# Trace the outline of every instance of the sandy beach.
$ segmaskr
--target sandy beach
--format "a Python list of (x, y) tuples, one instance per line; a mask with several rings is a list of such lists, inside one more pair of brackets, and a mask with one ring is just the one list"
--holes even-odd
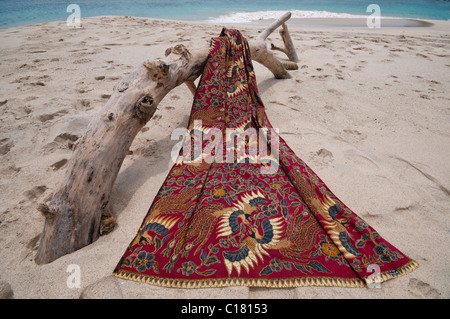
[[(193, 97), (188, 88), (182, 85), (170, 92), (159, 105), (157, 112), (137, 136), (132, 145), (133, 154), (125, 159), (112, 194), (112, 206), (118, 225), (114, 231), (86, 247), (46, 265), (38, 265), (33, 261), (45, 220), (36, 207), (49, 198), (61, 181), (72, 146), (82, 135), (91, 119), (105, 104), (119, 80), (145, 61), (163, 57), (166, 49), (180, 43), (192, 49), (220, 33), (222, 25), (141, 18), (104, 16), (82, 19), (82, 28), (69, 28), (65, 21), (10, 28), (0, 30), (0, 194), (0, 290), (11, 288), (15, 298), (356, 298), (450, 298), (449, 238), (450, 173), (450, 21), (429, 21), (432, 25), (414, 22), (408, 27), (389, 26), (371, 30), (359, 22), (344, 27), (339, 21), (291, 20), (287, 23), (299, 57), (298, 70), (290, 71), (292, 79), (278, 80), (264, 67), (255, 63), (258, 87), (270, 121), (293, 150), (318, 174), (340, 199), (378, 231), (383, 237), (420, 264), (420, 268), (409, 274), (383, 283), (379, 289), (359, 288), (310, 287), (279, 289), (239, 287), (194, 289), (165, 288), (116, 278), (111, 273), (140, 225), (171, 166), (170, 153), (176, 142), (170, 136), (175, 127), (186, 127)], [(253, 24), (225, 25), (239, 29), (250, 40), (270, 22), (261, 21)], [(81, 287), (68, 287), (69, 265), (80, 266)], [(278, 32), (274, 32), (266, 42), (283, 45)], [(275, 53), (281, 60), (287, 59), (280, 51)]]

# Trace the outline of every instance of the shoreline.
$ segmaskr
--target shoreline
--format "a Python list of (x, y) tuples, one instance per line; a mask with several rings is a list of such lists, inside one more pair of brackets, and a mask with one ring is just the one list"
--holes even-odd
[[(297, 26), (308, 27), (360, 27), (367, 28), (367, 18), (294, 18), (289, 20), (290, 24)], [(430, 27), (440, 20), (427, 20), (404, 18), (380, 18), (380, 28), (386, 27), (387, 28), (422, 27)], [(266, 21), (261, 21), (261, 23), (266, 23)]]
[[(290, 18), (287, 23), (292, 26), (311, 27), (354, 27), (367, 28), (367, 18), (359, 18), (323, 17), (323, 18), (316, 17), (312, 18)], [(262, 19), (249, 22), (221, 22), (205, 20), (181, 20), (160, 18), (156, 18), (121, 15), (102, 15), (100, 16), (96, 16), (81, 18), (81, 25), (83, 25), (83, 21), (102, 18), (128, 18), (143, 19), (151, 21), (162, 21), (182, 23), (193, 24), (222, 25), (242, 25), (247, 26), (258, 25), (266, 25), (276, 20), (276, 16), (272, 19)], [(410, 28), (431, 27), (437, 25), (441, 25), (450, 24), (450, 20), (440, 20), (409, 18), (386, 18), (380, 17), (381, 28)], [(0, 31), (10, 29), (28, 27), (52, 24), (50, 23), (62, 24), (66, 22), (65, 20), (58, 20), (56, 21), (52, 21), (1, 28)]]
[[(4, 195), (0, 207), (0, 282), (8, 282), (17, 298), (239, 298), (450, 298), (449, 271), (446, 266), (450, 252), (435, 247), (445, 247), (449, 240), (447, 211), (450, 206), (450, 173), (446, 159), (450, 155), (450, 107), (450, 81), (448, 77), (450, 51), (449, 22), (437, 20), (429, 27), (385, 27), (370, 29), (365, 26), (303, 26), (289, 20), (287, 24), (299, 57), (298, 70), (290, 71), (292, 79), (278, 80), (262, 65), (254, 63), (259, 91), (270, 121), (293, 151), (316, 172), (341, 200), (392, 244), (422, 265), (415, 272), (381, 284), (381, 289), (358, 289), (309, 287), (286, 289), (235, 287), (191, 290), (159, 287), (116, 278), (111, 273), (134, 236), (172, 165), (169, 153), (178, 140), (170, 140), (174, 128), (186, 126), (192, 105), (192, 94), (184, 84), (175, 88), (159, 104), (157, 112), (136, 137), (117, 177), (110, 204), (119, 224), (115, 230), (86, 247), (46, 265), (37, 266), (34, 259), (44, 220), (36, 207), (48, 199), (60, 183), (72, 153), (71, 147), (84, 133), (90, 120), (102, 109), (118, 82), (145, 60), (155, 61), (163, 56), (166, 49), (180, 43), (191, 49), (220, 34), (222, 24), (117, 16), (82, 18), (82, 28), (69, 28), (63, 21), (0, 29), (0, 75), (0, 192)], [(250, 24), (226, 24), (240, 30), (248, 39), (257, 36), (269, 22), (260, 21)], [(68, 288), (68, 265), (80, 265), (81, 288)], [(283, 45), (280, 36), (276, 30), (268, 39), (267, 44)], [(282, 52), (273, 51), (279, 59), (286, 59)]]

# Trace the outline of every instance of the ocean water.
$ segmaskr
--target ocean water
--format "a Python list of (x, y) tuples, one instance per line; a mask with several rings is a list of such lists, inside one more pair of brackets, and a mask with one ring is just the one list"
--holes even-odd
[(366, 16), (370, 14), (366, 12), (368, 5), (373, 3), (379, 5), (382, 17), (396, 17), (422, 19), (450, 20), (450, 0), (372, 0), (368, 1), (356, 0), (263, 0), (249, 0), (243, 1), (225, 0), (200, 0), (196, 1), (188, 0), (71, 0), (0, 0), (0, 28), (4, 28), (45, 22), (66, 20), (73, 11), (67, 12), (67, 7), (71, 4), (77, 4), (80, 8), (81, 18), (103, 15), (133, 16), (155, 18), (184, 20), (209, 21), (217, 23), (227, 23), (248, 22), (266, 17), (275, 17), (288, 10), (292, 12), (294, 17), (336, 17), (347, 18), (357, 16)]

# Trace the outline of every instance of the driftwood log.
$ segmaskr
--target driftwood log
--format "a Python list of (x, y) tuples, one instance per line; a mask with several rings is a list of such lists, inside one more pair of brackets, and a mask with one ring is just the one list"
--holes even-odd
[[(204, 47), (191, 52), (181, 44), (166, 50), (165, 58), (154, 62), (144, 62), (118, 84), (110, 98), (95, 118), (89, 124), (85, 133), (74, 147), (74, 152), (68, 163), (66, 172), (61, 183), (55, 191), (50, 201), (39, 205), (38, 210), (45, 216), (45, 223), (35, 261), (39, 264), (45, 264), (88, 245), (98, 239), (99, 236), (114, 227), (115, 221), (110, 209), (110, 198), (113, 186), (122, 164), (136, 135), (154, 114), (160, 101), (174, 88), (184, 83), (195, 93), (194, 80), (201, 75), (208, 56), (208, 48), (206, 42)], [(278, 79), (289, 78), (289, 74), (278, 59), (267, 49), (265, 41), (271, 33), (291, 17), (289, 12), (273, 23), (256, 38), (249, 41), (252, 59), (266, 66)], [(284, 36), (290, 38), (288, 33)]]
[(280, 51), (286, 54), (289, 60), (290, 61), (294, 62), (298, 62), (298, 57), (292, 40), (288, 31), (287, 25), (283, 22), (282, 27), (282, 28), (279, 32), (282, 38), (284, 44), (284, 48), (282, 48), (275, 46), (272, 42), (271, 46), (271, 49)]

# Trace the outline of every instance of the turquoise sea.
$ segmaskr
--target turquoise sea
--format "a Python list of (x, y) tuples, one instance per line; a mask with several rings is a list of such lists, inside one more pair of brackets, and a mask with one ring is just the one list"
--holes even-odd
[(283, 0), (279, 1), (255, 0), (238, 1), (228, 0), (200, 0), (196, 1), (188, 0), (83, 0), (0, 0), (0, 28), (4, 28), (45, 22), (66, 20), (73, 11), (67, 12), (67, 7), (71, 4), (77, 4), (80, 9), (81, 18), (103, 15), (135, 16), (143, 17), (184, 20), (195, 20), (221, 22), (247, 22), (269, 16), (273, 17), (273, 11), (283, 11), (290, 10), (294, 17), (347, 17), (367, 15), (366, 9), (371, 3), (376, 4), (381, 8), (381, 17), (396, 17), (422, 19), (450, 20), (450, 0), (372, 0), (368, 1), (356, 0)]

